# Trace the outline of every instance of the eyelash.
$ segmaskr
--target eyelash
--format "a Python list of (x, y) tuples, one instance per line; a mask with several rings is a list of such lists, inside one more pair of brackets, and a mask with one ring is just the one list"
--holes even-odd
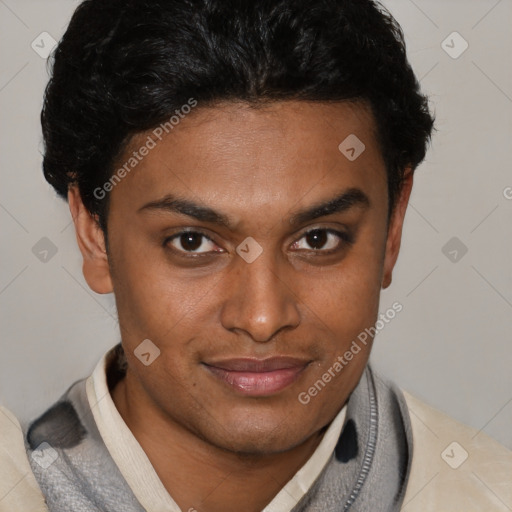
[[(339, 238), (340, 241), (337, 248), (327, 250), (321, 249), (311, 249), (307, 252), (315, 253), (317, 255), (330, 255), (343, 250), (344, 246), (349, 246), (353, 244), (354, 240), (352, 235), (347, 233), (327, 228), (314, 228), (302, 234), (302, 235), (294, 244), (311, 234), (317, 232), (334, 235)], [(204, 239), (209, 241), (215, 243), (210, 237), (198, 230), (183, 230), (165, 239), (163, 245), (165, 248), (169, 248), (169, 243), (175, 239), (179, 239), (182, 236), (188, 234), (200, 235)], [(220, 251), (209, 251), (201, 253), (186, 251), (174, 248), (170, 248), (170, 250), (183, 257), (188, 258), (194, 258), (208, 256), (216, 252), (222, 252)], [(297, 251), (302, 251), (305, 249), (300, 249)]]

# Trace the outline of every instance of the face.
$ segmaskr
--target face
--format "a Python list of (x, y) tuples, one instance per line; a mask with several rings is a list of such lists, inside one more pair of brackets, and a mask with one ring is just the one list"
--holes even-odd
[[(387, 284), (398, 250), (404, 207), (399, 207), (388, 226), (387, 177), (370, 112), (361, 104), (338, 103), (278, 102), (255, 109), (243, 104), (224, 104), (209, 108), (199, 106), (155, 146), (111, 192), (108, 222), (109, 262), (103, 274), (96, 267), (105, 263), (84, 263), (84, 271), (90, 286), (101, 292), (108, 291), (107, 280), (113, 284), (129, 375), (143, 396), (167, 419), (211, 444), (230, 451), (256, 454), (281, 452), (297, 446), (333, 419), (356, 385), (368, 359), (371, 343), (366, 344), (339, 372), (332, 368), (362, 331), (376, 323), (381, 286)], [(356, 160), (347, 158), (337, 147), (352, 133), (366, 146)], [(146, 367), (133, 352), (148, 338), (161, 354)], [(119, 165), (123, 164), (147, 139), (151, 132), (135, 136)], [(332, 378), (312, 395), (309, 390), (327, 371)]]

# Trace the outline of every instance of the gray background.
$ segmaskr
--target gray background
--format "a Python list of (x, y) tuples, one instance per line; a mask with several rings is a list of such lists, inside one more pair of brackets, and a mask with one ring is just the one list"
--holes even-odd
[[(403, 26), (412, 64), (436, 112), (438, 129), (425, 162), (418, 170), (406, 220), (402, 251), (391, 288), (382, 294), (382, 313), (396, 300), (403, 304), (403, 310), (378, 336), (372, 357), (374, 365), (410, 392), (461, 421), (486, 432), (512, 449), (512, 221), (512, 175), (510, 157), (512, 142), (512, 68), (509, 61), (512, 48), (512, 0), (396, 0), (384, 2)], [(39, 33), (47, 32), (59, 40), (77, 2), (60, 0), (30, 1), (0, 0), (1, 67), (0, 71), (1, 167), (0, 217), (3, 248), (0, 281), (1, 328), (0, 403), (14, 411), (23, 422), (46, 409), (74, 381), (89, 374), (99, 357), (119, 339), (113, 297), (96, 295), (87, 288), (81, 273), (81, 261), (66, 203), (58, 199), (42, 177), (39, 114), (47, 76), (46, 63), (31, 47), (32, 41), (40, 41)], [(455, 30), (470, 44), (467, 50), (455, 60), (440, 45)], [(46, 262), (39, 259), (47, 237), (58, 251), (48, 253)], [(451, 53), (460, 51), (462, 41), (452, 37), (447, 40)], [(444, 245), (455, 236), (459, 240), (443, 251)], [(461, 258), (461, 243), (469, 250)]]

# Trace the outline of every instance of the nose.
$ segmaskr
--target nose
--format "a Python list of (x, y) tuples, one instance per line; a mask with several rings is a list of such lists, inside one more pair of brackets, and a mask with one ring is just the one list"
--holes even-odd
[(287, 277), (290, 273), (284, 270), (285, 263), (279, 265), (264, 253), (250, 264), (240, 258), (230, 276), (230, 290), (229, 297), (223, 305), (221, 316), (222, 325), (228, 330), (242, 332), (249, 336), (256, 342), (263, 343), (272, 340), (276, 333), (286, 328), (296, 328), (300, 322), (300, 315), (296, 296)]

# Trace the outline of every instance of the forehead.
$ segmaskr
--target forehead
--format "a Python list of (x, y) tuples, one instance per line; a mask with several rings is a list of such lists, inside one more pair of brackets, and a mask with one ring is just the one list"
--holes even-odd
[(124, 207), (129, 203), (135, 208), (170, 193), (211, 204), (244, 214), (270, 203), (296, 204), (299, 197), (308, 195), (313, 201), (336, 189), (355, 187), (364, 188), (369, 195), (387, 194), (385, 168), (377, 140), (374, 120), (369, 108), (361, 103), (339, 102), (335, 103), (287, 101), (254, 106), (243, 103), (227, 103), (204, 107), (199, 105), (159, 140), (155, 138), (153, 130), (136, 135), (116, 166), (121, 167), (152, 138), (156, 143), (111, 192), (111, 209)]

